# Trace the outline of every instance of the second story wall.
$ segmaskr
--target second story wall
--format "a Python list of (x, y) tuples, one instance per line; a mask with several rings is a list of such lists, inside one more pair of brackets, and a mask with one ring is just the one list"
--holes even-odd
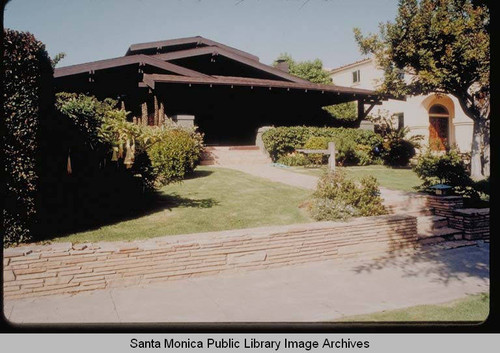
[(357, 63), (351, 64), (337, 70), (333, 70), (331, 76), (334, 84), (341, 86), (352, 87), (366, 89), (376, 89), (383, 79), (383, 71), (376, 68), (374, 61), (370, 59), (366, 59)]

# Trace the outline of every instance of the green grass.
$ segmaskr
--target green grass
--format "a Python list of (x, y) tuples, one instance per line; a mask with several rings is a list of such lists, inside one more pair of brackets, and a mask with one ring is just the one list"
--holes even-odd
[[(392, 168), (381, 165), (371, 165), (369, 166), (361, 166), (339, 167), (346, 171), (347, 175), (355, 179), (359, 179), (365, 176), (372, 175), (379, 181), (380, 186), (391, 189), (407, 191), (415, 191), (414, 186), (418, 186), (422, 183), (416, 174), (409, 168)], [(286, 169), (300, 173), (305, 173), (310, 175), (319, 176), (326, 170), (326, 167), (317, 168), (299, 167), (293, 167)]]
[(128, 240), (170, 235), (273, 225), (282, 225), (314, 221), (298, 206), (310, 197), (309, 191), (255, 177), (238, 171), (220, 168), (198, 167), (193, 177), (177, 184), (169, 185), (161, 189), (155, 204), (151, 210), (140, 216), (95, 229), (52, 239), (56, 241), (86, 242)]
[(471, 295), (461, 299), (437, 305), (421, 305), (398, 310), (384, 311), (372, 314), (344, 317), (334, 321), (365, 322), (379, 322), (384, 321), (397, 322), (420, 321), (471, 321), (480, 322), (485, 321), (489, 313), (489, 293), (482, 293), (475, 295)]

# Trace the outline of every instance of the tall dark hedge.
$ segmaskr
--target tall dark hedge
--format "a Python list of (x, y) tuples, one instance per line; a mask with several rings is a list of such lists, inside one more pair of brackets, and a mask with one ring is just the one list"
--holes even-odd
[(30, 33), (6, 29), (4, 33), (3, 48), (3, 63), (4, 67), (3, 88), (3, 104), (5, 133), (3, 137), (3, 144), (5, 160), (6, 183), (3, 216), (4, 243), (11, 244), (32, 240), (36, 232), (37, 220), (38, 187), (41, 156), (41, 142), (40, 135), (53, 109), (53, 94), (52, 83), (53, 71), (49, 56), (43, 43), (39, 41)]

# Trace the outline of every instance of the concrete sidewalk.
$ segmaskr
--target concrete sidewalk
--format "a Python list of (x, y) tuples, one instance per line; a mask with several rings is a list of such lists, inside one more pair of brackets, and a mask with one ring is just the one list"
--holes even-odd
[(434, 248), (430, 251), (413, 255), (382, 260), (339, 262), (328, 261), (276, 269), (180, 280), (142, 287), (118, 288), (79, 294), (72, 296), (64, 295), (7, 301), (4, 308), (5, 317), (13, 323), (57, 323), (180, 322), (312, 322), (333, 320), (345, 316), (388, 310), (422, 304), (440, 303), (463, 297), (468, 294), (489, 291), (489, 244), (478, 241), (478, 245), (445, 250)]

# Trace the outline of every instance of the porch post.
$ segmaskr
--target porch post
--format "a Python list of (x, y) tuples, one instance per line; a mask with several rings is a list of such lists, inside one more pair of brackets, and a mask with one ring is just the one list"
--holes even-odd
[(141, 124), (143, 125), (147, 125), (148, 115), (147, 102), (143, 102), (141, 106)]
[(363, 100), (359, 99), (357, 102), (357, 113), (358, 121), (363, 120), (365, 117), (364, 104)]
[(158, 126), (159, 124), (159, 108), (157, 95), (155, 94), (153, 98), (154, 98), (154, 113), (153, 124), (154, 126)]

